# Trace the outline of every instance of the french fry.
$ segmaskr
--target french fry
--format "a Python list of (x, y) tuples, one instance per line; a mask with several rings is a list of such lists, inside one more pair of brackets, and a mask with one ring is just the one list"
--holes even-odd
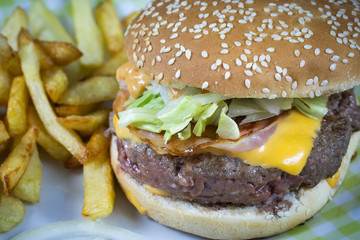
[(25, 133), (27, 126), (27, 109), (29, 98), (29, 96), (24, 77), (20, 76), (14, 78), (11, 86), (9, 99), (8, 103), (7, 114), (6, 116), (10, 135), (13, 136), (19, 135)]
[[(66, 31), (58, 19), (44, 4), (41, 0), (35, 0), (32, 4), (29, 10), (29, 21), (31, 26), (34, 33), (35, 38), (46, 41), (52, 41), (65, 42), (69, 43), (73, 45), (74, 41)], [(79, 61), (75, 61), (64, 67), (64, 70), (69, 78), (69, 82), (72, 83), (79, 81), (84, 75), (80, 65)]]
[(85, 148), (84, 144), (80, 138), (73, 130), (65, 128), (56, 121), (56, 116), (47, 98), (43, 84), (40, 78), (40, 64), (39, 59), (36, 53), (34, 43), (29, 43), (31, 44), (25, 46), (20, 49), (20, 54), (21, 64), (22, 68), (31, 97), (37, 111), (45, 127), (50, 134), (60, 143), (68, 149), (76, 158), (80, 159), (84, 156), (85, 152)]
[[(82, 212), (82, 216), (86, 218), (91, 220), (95, 220), (98, 218), (107, 217), (111, 213), (113, 209), (115, 193), (114, 190), (114, 182), (111, 168), (110, 164), (109, 153), (108, 149), (110, 140), (109, 138), (100, 138), (102, 140), (96, 139), (96, 144), (101, 144), (100, 146), (96, 146), (96, 148), (102, 148), (106, 150), (96, 155), (93, 159), (89, 158), (83, 166), (84, 182), (84, 202)], [(103, 134), (103, 130), (96, 132), (90, 140), (88, 144), (89, 149), (93, 144), (94, 138), (99, 134)]]
[(55, 111), (58, 116), (63, 117), (74, 115), (84, 115), (94, 111), (99, 107), (99, 104), (97, 103), (93, 103), (91, 104), (74, 106), (72, 105), (66, 105), (66, 104), (55, 107)]
[(6, 141), (2, 143), (0, 143), (0, 155), (4, 153), (8, 150), (9, 144), (10, 141)]
[(11, 77), (10, 75), (0, 63), (0, 106), (6, 106), (8, 101), (10, 89), (11, 81)]
[(103, 153), (103, 151), (108, 151), (108, 148), (104, 148), (104, 144), (108, 141), (109, 141), (109, 137), (105, 135), (106, 128), (103, 125), (95, 130), (90, 140), (87, 145), (86, 150), (86, 157), (85, 157), (83, 162), (82, 163), (84, 164), (99, 156), (99, 155)]
[(122, 65), (128, 61), (125, 51), (120, 51), (113, 56), (106, 62), (94, 71), (93, 70), (92, 76), (115, 76), (116, 74), (116, 70)]
[(30, 32), (26, 29), (21, 29), (18, 36), (18, 45), (19, 49), (23, 47), (24, 46), (28, 45), (31, 43), (33, 43), (34, 47), (34, 51), (35, 51), (39, 59), (41, 69), (47, 69), (51, 68), (54, 64), (52, 60), (38, 44), (33, 42), (32, 36), (31, 36)]
[(28, 166), (36, 144), (36, 139), (38, 135), (38, 129), (35, 125), (26, 132), (17, 145), (11, 152), (9, 155), (1, 165), (0, 168), (0, 179), (2, 182), (5, 195), (8, 196), (17, 184), (25, 172)]
[(62, 117), (64, 118), (58, 117), (57, 120), (58, 122), (65, 127), (73, 129), (79, 131), (82, 136), (90, 136), (92, 132), (94, 132), (100, 125), (104, 125), (107, 124), (108, 118), (110, 111), (109, 109), (101, 109), (89, 114), (84, 116), (72, 115), (74, 116)]
[(8, 231), (15, 227), (21, 222), (24, 217), (25, 213), (25, 208), (23, 204), (20, 200), (10, 196), (3, 196), (1, 197), (0, 208), (0, 233), (3, 233)]
[(121, 22), (124, 28), (126, 29), (128, 26), (132, 21), (139, 13), (138, 11), (135, 11), (133, 12), (122, 20)]
[(10, 45), (8, 43), (7, 37), (1, 34), (0, 35), (0, 64), (2, 68), (6, 70), (14, 76), (17, 76), (21, 74), (21, 70), (19, 58), (16, 52), (14, 52)]
[(105, 42), (109, 52), (113, 54), (119, 52), (123, 48), (124, 42), (123, 32), (120, 20), (118, 15), (112, 2), (108, 0), (104, 1), (95, 8), (95, 15), (101, 31), (105, 40)]
[(79, 160), (74, 157), (72, 157), (68, 159), (64, 162), (64, 167), (68, 169), (71, 169), (76, 168), (82, 166), (82, 165), (79, 161)]
[(65, 42), (43, 41), (36, 41), (42, 48), (45, 52), (53, 61), (56, 65), (63, 66), (68, 64), (78, 59), (82, 56), (82, 54), (75, 46), (70, 43)]
[(13, 190), (12, 194), (15, 197), (22, 200), (33, 203), (39, 202), (40, 190), (40, 186), (42, 174), (41, 169), (42, 171), (42, 167), (38, 151), (36, 145), (35, 145), (33, 153), (31, 157), (30, 162), (24, 174), (18, 183)]
[(102, 64), (104, 57), (104, 53), (101, 33), (97, 25), (93, 16), (92, 11), (91, 4), (89, 0), (72, 0), (73, 16), (74, 23), (75, 29), (75, 33), (78, 49), (84, 54), (80, 59), (81, 64), (87, 67), (92, 68), (98, 67)]
[(70, 154), (68, 150), (51, 136), (46, 130), (43, 124), (39, 118), (33, 106), (31, 106), (28, 110), (28, 122), (29, 126), (35, 125), (37, 126), (39, 130), (39, 134), (37, 140), (40, 146), (44, 148), (47, 153), (53, 158), (56, 160), (63, 162), (70, 158)]
[(11, 46), (13, 50), (17, 51), (18, 49), (17, 38), (18, 34), (22, 27), (23, 28), (27, 28), (28, 26), (28, 18), (25, 12), (22, 8), (18, 7), (17, 7), (5, 23), (2, 28), (2, 32), (1, 33), (7, 37), (9, 45)]
[(78, 82), (71, 86), (59, 101), (59, 103), (73, 105), (81, 105), (94, 103), (104, 101), (115, 99), (118, 88), (118, 83), (114, 77), (96, 76), (80, 82)]
[(35, 0), (30, 7), (29, 12), (29, 22), (34, 33), (34, 37), (41, 40), (50, 41), (68, 42), (69, 43), (74, 44), (74, 42), (63, 26), (61, 24), (57, 17), (47, 8), (41, 0)]
[(11, 138), (10, 137), (10, 136), (3, 122), (0, 119), (0, 144), (2, 144)]
[(51, 100), (56, 103), (65, 92), (67, 90), (69, 83), (68, 84), (68, 79), (65, 73), (61, 68), (57, 67), (55, 67), (42, 71), (41, 76), (44, 82), (45, 86), (45, 88)]

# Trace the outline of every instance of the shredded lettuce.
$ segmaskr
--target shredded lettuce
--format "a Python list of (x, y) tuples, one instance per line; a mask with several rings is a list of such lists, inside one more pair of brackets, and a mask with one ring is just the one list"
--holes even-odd
[(327, 97), (288, 99), (233, 99), (214, 93), (201, 93), (201, 90), (191, 87), (182, 88), (182, 97), (173, 100), (169, 98), (168, 89), (153, 82), (139, 99), (128, 101), (126, 110), (119, 113), (119, 127), (125, 127), (129, 125), (137, 128), (157, 133), (164, 132), (164, 139), (165, 143), (169, 141), (176, 134), (179, 139), (184, 140), (188, 138), (193, 134), (200, 137), (205, 132), (206, 126), (211, 125), (217, 126), (217, 133), (220, 138), (229, 139), (236, 139), (240, 136), (238, 124), (234, 119), (237, 117), (243, 117), (241, 124), (257, 121), (275, 116), (294, 107), (306, 116), (317, 119), (323, 117), (327, 112)]
[(327, 112), (327, 102), (328, 98), (326, 97), (318, 97), (316, 98), (304, 98), (294, 99), (294, 101), (293, 105), (303, 114), (311, 118), (316, 119), (323, 117)]

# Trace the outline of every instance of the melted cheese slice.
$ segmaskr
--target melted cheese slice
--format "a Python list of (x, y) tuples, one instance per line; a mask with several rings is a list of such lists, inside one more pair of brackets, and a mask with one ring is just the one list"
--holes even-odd
[(313, 139), (316, 138), (316, 132), (319, 128), (321, 123), (321, 119), (315, 120), (306, 116), (296, 110), (292, 110), (288, 116), (278, 123), (276, 131), (270, 138), (269, 141), (259, 148), (246, 152), (234, 154), (235, 156), (241, 158), (246, 164), (257, 165), (266, 168), (276, 168), (293, 175), (298, 175), (306, 164), (306, 161), (311, 151), (313, 144)]
[[(260, 166), (264, 168), (276, 168), (293, 175), (298, 175), (305, 165), (313, 145), (313, 139), (316, 138), (316, 132), (319, 128), (321, 123), (321, 119), (315, 120), (306, 116), (296, 110), (292, 110), (285, 118), (278, 122), (276, 131), (264, 145), (256, 149), (246, 152), (238, 153), (211, 148), (206, 149), (206, 151), (214, 154), (221, 155), (223, 154), (242, 159), (247, 164)], [(127, 128), (119, 128), (117, 123), (119, 118), (115, 115), (113, 120), (117, 136), (121, 139), (129, 138), (133, 144), (134, 143), (142, 142), (135, 135), (131, 134)]]

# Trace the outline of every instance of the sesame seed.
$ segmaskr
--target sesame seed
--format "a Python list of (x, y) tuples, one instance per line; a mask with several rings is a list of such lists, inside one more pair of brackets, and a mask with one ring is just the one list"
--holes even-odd
[(281, 67), (277, 66), (276, 65), (276, 70), (278, 73), (282, 73), (282, 71), (283, 71)]
[(349, 62), (348, 59), (344, 58), (343, 60), (342, 58), (342, 62), (346, 64), (347, 63)]
[(190, 59), (191, 57), (191, 50), (187, 49), (185, 52), (185, 55), (187, 59)]
[(168, 65), (173, 65), (175, 61), (175, 58), (171, 58), (168, 62)]
[(294, 91), (297, 87), (297, 81), (294, 81), (291, 86), (291, 87)]
[(209, 86), (208, 82), (204, 82), (202, 85), (202, 89), (204, 89), (208, 87)]
[(215, 63), (211, 65), (211, 70), (216, 70), (217, 69), (217, 65)]
[(161, 80), (163, 79), (164, 75), (162, 72), (156, 76), (156, 79), (160, 81)]
[(231, 74), (230, 73), (228, 70), (225, 74), (225, 79), (229, 79)]
[(314, 92), (311, 90), (309, 93), (309, 97), (312, 98), (314, 98)]
[(230, 68), (228, 64), (224, 63), (223, 64), (223, 68), (227, 70), (231, 69)]
[(175, 76), (178, 80), (179, 79), (181, 74), (180, 70), (177, 70), (175, 74)]
[(315, 96), (319, 97), (320, 95), (321, 97), (321, 93), (320, 89), (316, 89), (315, 92)]
[(226, 49), (222, 49), (220, 52), (220, 54), (228, 54), (229, 51)]
[(248, 76), (253, 76), (253, 75), (252, 71), (248, 70), (245, 70), (244, 73)]
[(242, 59), (240, 60), (247, 62), (247, 56), (245, 54), (241, 54), (240, 58)]
[(247, 54), (247, 55), (251, 54), (251, 51), (248, 49), (244, 49), (245, 54)]
[(278, 73), (275, 74), (275, 78), (277, 81), (281, 81), (281, 75)]
[(332, 50), (333, 49), (328, 48), (324, 51), (328, 54), (331, 54), (335, 52)]
[(295, 50), (294, 53), (296, 57), (299, 57), (300, 55), (300, 51), (299, 50)]
[(267, 88), (263, 88), (262, 91), (264, 93), (269, 93), (271, 91)]
[(246, 79), (245, 82), (245, 86), (249, 89), (251, 85), (251, 83), (249, 79)]
[(262, 71), (260, 67), (258, 65), (255, 70), (256, 72), (261, 73), (262, 73)]
[(239, 66), (243, 65), (242, 64), (242, 62), (239, 58), (235, 58), (237, 59), (234, 61), (236, 61), (236, 65)]
[(292, 77), (290, 76), (285, 76), (285, 80), (288, 82), (292, 82)]
[(323, 80), (320, 85), (322, 86), (326, 86), (328, 83), (328, 81), (327, 80)]
[(271, 53), (275, 51), (275, 48), (271, 47), (266, 49), (267, 52), (271, 52)]
[(308, 50), (312, 48), (312, 45), (304, 45), (304, 49), (307, 49)]
[(216, 65), (219, 66), (222, 64), (222, 60), (221, 59), (217, 59), (216, 61)]
[(251, 68), (253, 63), (247, 63), (245, 67), (248, 69)]
[(224, 48), (228, 48), (228, 44), (227, 43), (223, 43), (220, 45)]
[(223, 34), (220, 34), (220, 39), (223, 39), (221, 40), (225, 39), (225, 34), (221, 33)]
[(305, 60), (301, 60), (300, 63), (299, 67), (300, 65), (300, 69), (301, 68), (305, 66)]
[(306, 82), (307, 87), (308, 86), (313, 84), (314, 80), (312, 79), (308, 79)]
[(203, 58), (207, 58), (208, 56), (208, 55), (207, 51), (202, 51), (201, 55)]
[(240, 45), (241, 47), (241, 43), (237, 41), (235, 41), (234, 44), (239, 47)]
[(202, 34), (197, 34), (199, 35), (195, 35), (194, 38), (194, 39), (198, 39), (202, 37)]
[(267, 68), (268, 66), (267, 62), (263, 61), (261, 63), (262, 66)]
[(316, 48), (314, 52), (315, 56), (318, 56), (320, 53), (320, 49), (318, 48)]
[(174, 39), (178, 37), (178, 33), (175, 33), (171, 35), (170, 38), (170, 39)]
[(330, 59), (330, 60), (334, 62), (336, 62), (341, 58), (339, 56), (335, 55)]
[(329, 69), (331, 70), (329, 71), (334, 71), (336, 68), (336, 63), (335, 63), (331, 65)]
[(284, 99), (287, 95), (288, 94), (284, 91), (282, 91), (282, 96)]
[(348, 55), (349, 58), (351, 58), (355, 56), (356, 55), (352, 52), (351, 51)]

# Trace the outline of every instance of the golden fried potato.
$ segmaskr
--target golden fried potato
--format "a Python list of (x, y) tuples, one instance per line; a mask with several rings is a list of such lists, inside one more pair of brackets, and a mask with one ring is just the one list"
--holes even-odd
[(7, 70), (0, 65), (0, 106), (7, 106), (8, 99), (9, 97), (11, 82), (11, 78), (10, 74), (6, 71)]
[(38, 135), (38, 129), (35, 125), (26, 132), (19, 142), (14, 148), (9, 155), (1, 165), (0, 168), (0, 179), (3, 184), (4, 193), (8, 196), (17, 184), (25, 172), (28, 166), (36, 144), (36, 139)]
[(108, 122), (108, 118), (110, 113), (110, 109), (101, 109), (94, 112), (84, 116), (75, 115), (64, 117), (63, 118), (59, 117), (57, 119), (58, 122), (65, 127), (70, 128), (76, 130), (83, 136), (89, 136), (101, 125), (106, 125)]
[(101, 31), (104, 37), (107, 48), (110, 53), (116, 53), (121, 51), (123, 47), (124, 43), (123, 31), (119, 17), (112, 2), (108, 0), (104, 1), (95, 8), (95, 15)]
[(114, 203), (114, 197), (115, 197), (113, 176), (110, 163), (109, 150), (110, 138), (98, 138), (99, 135), (104, 135), (104, 127), (95, 133), (88, 143), (88, 147), (93, 146), (94, 141), (101, 146), (96, 146), (97, 149), (107, 149), (99, 154), (95, 154), (93, 158), (89, 158), (83, 166), (84, 178), (84, 202), (82, 212), (82, 216), (91, 220), (95, 220), (98, 218), (107, 217), (112, 212)]
[(128, 27), (128, 26), (132, 21), (139, 13), (138, 11), (135, 11), (133, 12), (125, 18), (122, 20), (122, 24), (125, 29)]
[(58, 19), (45, 5), (41, 0), (35, 0), (30, 7), (29, 12), (29, 21), (35, 38), (40, 40), (51, 41), (67, 42), (73, 44), (75, 43), (62, 25)]
[(72, 105), (81, 105), (95, 103), (103, 101), (111, 100), (115, 98), (118, 90), (118, 83), (114, 77), (96, 76), (97, 77), (92, 77), (80, 82), (76, 83), (70, 87), (67, 91), (59, 101), (59, 103), (67, 104)]
[(60, 99), (67, 89), (69, 84), (68, 81), (67, 75), (65, 73), (61, 68), (57, 67), (53, 67), (45, 70), (41, 72), (41, 76), (43, 81), (45, 85), (45, 88), (51, 100), (55, 103)]
[(75, 46), (70, 43), (65, 42), (43, 41), (36, 41), (42, 48), (48, 56), (52, 59), (55, 64), (59, 66), (63, 66), (68, 64), (78, 59), (82, 56), (82, 54)]
[(124, 50), (122, 50), (111, 57), (108, 61), (104, 63), (98, 68), (94, 71), (93, 70), (92, 76), (115, 76), (116, 74), (116, 72), (119, 67), (120, 66), (127, 62), (128, 60), (127, 56)]
[(0, 208), (0, 233), (3, 233), (8, 231), (12, 229), (18, 225), (22, 220), (24, 218), (25, 212), (25, 208), (23, 204), (20, 200), (10, 196), (3, 196), (1, 197)]
[(56, 120), (56, 116), (48, 99), (46, 95), (44, 87), (41, 79), (40, 78), (40, 62), (36, 52), (36, 49), (34, 43), (30, 43), (20, 49), (20, 54), (21, 64), (29, 91), (31, 98), (38, 113), (47, 131), (70, 152), (77, 158), (80, 159), (84, 157), (85, 153), (85, 148), (84, 144), (81, 139), (73, 130), (66, 128), (59, 124)]
[(77, 158), (73, 157), (72, 157), (68, 159), (64, 162), (64, 167), (67, 169), (71, 169), (81, 167), (79, 166), (83, 166), (82, 165)]
[(10, 16), (4, 24), (2, 28), (2, 29), (1, 33), (8, 38), (8, 42), (12, 49), (16, 51), (18, 50), (17, 38), (18, 34), (22, 27), (26, 29), (28, 26), (28, 18), (25, 12), (22, 8), (18, 7), (17, 7)]
[(29, 94), (26, 85), (24, 76), (20, 76), (14, 78), (11, 86), (6, 118), (7, 120), (10, 135), (13, 136), (24, 134), (27, 129), (27, 108), (29, 100)]
[(104, 57), (103, 43), (101, 33), (97, 25), (93, 16), (90, 0), (72, 0), (73, 17), (75, 29), (75, 34), (77, 42), (77, 46), (83, 55), (80, 59), (81, 64), (87, 67), (92, 68), (98, 67), (102, 64)]
[(11, 138), (10, 137), (10, 136), (3, 122), (0, 119), (0, 144), (2, 144)]
[(83, 115), (88, 114), (94, 111), (98, 108), (100, 104), (96, 103), (92, 103), (92, 104), (83, 105), (79, 105), (77, 106), (64, 104), (59, 106), (55, 107), (55, 111), (58, 116), (63, 117), (74, 115)]
[(38, 150), (35, 144), (33, 153), (31, 157), (30, 162), (24, 174), (18, 183), (13, 190), (12, 194), (15, 197), (22, 200), (33, 203), (39, 202), (40, 190), (40, 186), (42, 174), (42, 165), (39, 156)]
[(32, 37), (30, 33), (27, 29), (21, 29), (18, 36), (18, 45), (19, 49), (20, 49), (25, 46), (30, 44), (31, 42), (34, 46), (34, 50), (39, 58), (40, 66), (41, 69), (48, 69), (55, 65), (54, 64), (52, 60), (38, 44), (34, 42)]
[(47, 153), (53, 158), (56, 160), (63, 162), (70, 158), (71, 155), (67, 149), (57, 141), (48, 133), (40, 119), (37, 114), (35, 109), (32, 105), (28, 110), (28, 122), (29, 126), (35, 125), (37, 126), (39, 130), (39, 134), (37, 140), (40, 146), (44, 148)]

